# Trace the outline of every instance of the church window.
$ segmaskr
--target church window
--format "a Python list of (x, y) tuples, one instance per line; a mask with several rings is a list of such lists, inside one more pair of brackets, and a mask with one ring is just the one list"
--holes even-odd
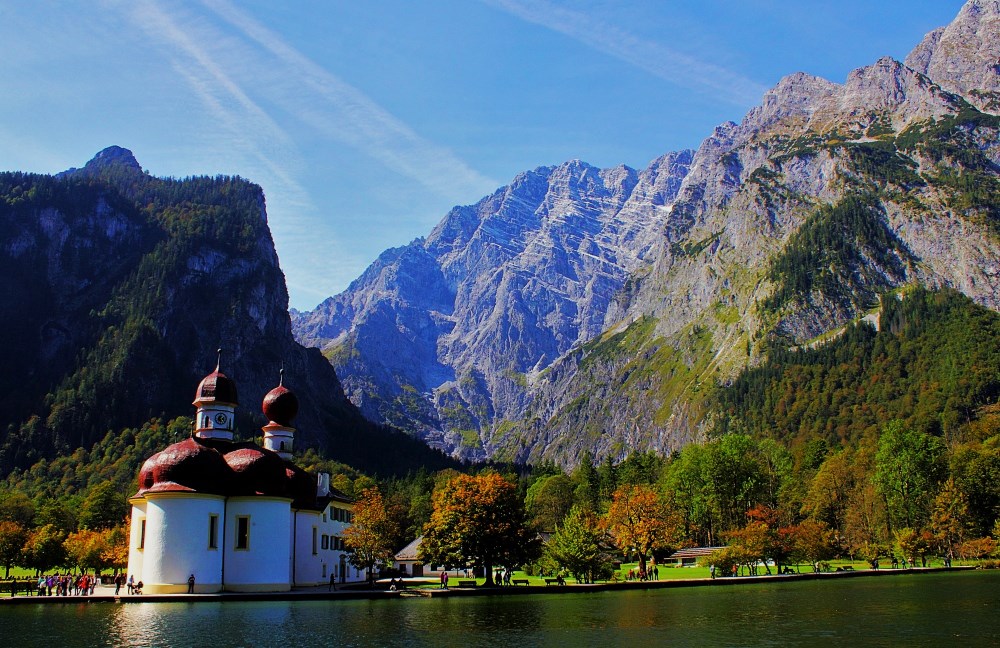
[(210, 514), (209, 516), (208, 539), (208, 545), (209, 549), (218, 549), (218, 515)]
[(328, 535), (324, 534), (322, 536), (322, 542), (321, 542), (323, 551), (324, 550), (328, 550), (329, 548), (329, 542), (330, 538)]
[(238, 516), (236, 519), (236, 528), (235, 549), (240, 550), (249, 550), (249, 530), (250, 526), (249, 521), (249, 516)]
[(142, 518), (140, 521), (138, 548), (140, 550), (144, 549), (146, 530), (146, 519)]
[(317, 530), (317, 527), (312, 527), (312, 554), (315, 555), (318, 553)]

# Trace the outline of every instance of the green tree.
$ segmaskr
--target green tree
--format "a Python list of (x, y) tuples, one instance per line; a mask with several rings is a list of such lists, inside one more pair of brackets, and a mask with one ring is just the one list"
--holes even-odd
[(63, 542), (66, 536), (64, 532), (50, 524), (33, 529), (29, 534), (23, 550), (24, 558), (24, 566), (31, 568), (43, 573), (57, 566), (65, 564), (67, 556)]
[(709, 469), (709, 447), (702, 444), (690, 444), (683, 449), (678, 458), (669, 464), (661, 481), (661, 491), (670, 493), (681, 517), (683, 526), (682, 535), (688, 542), (700, 546), (712, 546), (716, 544), (718, 521), (716, 510), (711, 492)]
[(756, 504), (768, 499), (765, 494), (768, 490), (769, 478), (764, 473), (758, 460), (758, 444), (747, 435), (734, 433), (726, 435), (708, 445), (708, 454), (706, 462), (710, 500), (723, 529), (734, 529), (742, 526), (745, 513)]
[(94, 530), (109, 529), (120, 525), (130, 512), (126, 494), (112, 482), (104, 482), (92, 488), (85, 496), (79, 515), (79, 524), (82, 528)]
[(975, 535), (984, 536), (990, 532), (1000, 513), (1000, 450), (997, 446), (1000, 441), (1000, 435), (984, 442), (960, 446), (954, 449), (951, 456), (950, 475), (954, 478), (956, 486), (965, 498), (968, 504), (970, 531)]
[(596, 575), (602, 572), (610, 562), (610, 557), (602, 550), (601, 543), (602, 535), (596, 515), (579, 505), (574, 505), (563, 521), (552, 535), (545, 547), (545, 555), (557, 565), (566, 569), (580, 581), (592, 583)]
[(590, 452), (584, 452), (580, 462), (572, 477), (575, 484), (575, 498), (576, 502), (588, 508), (592, 511), (597, 512), (599, 508), (600, 479)]
[(11, 567), (19, 564), (22, 558), (22, 550), (28, 537), (28, 533), (24, 526), (15, 521), (3, 520), (0, 524), (0, 562), (5, 568), (5, 578), (9, 578)]
[(957, 487), (953, 478), (948, 478), (934, 502), (931, 514), (931, 528), (939, 545), (944, 553), (949, 556), (954, 555), (956, 546), (962, 542), (970, 526), (969, 509), (966, 497)]
[(853, 451), (845, 449), (826, 458), (822, 463), (809, 483), (807, 493), (802, 506), (803, 512), (811, 517), (824, 522), (831, 528), (843, 533), (850, 497), (856, 486), (859, 476), (853, 464)]
[(36, 526), (43, 526), (50, 525), (65, 533), (75, 531), (78, 527), (78, 511), (79, 501), (77, 497), (65, 498), (52, 497), (42, 501), (36, 511)]
[(525, 500), (526, 509), (534, 527), (542, 531), (553, 531), (567, 514), (574, 503), (574, 485), (571, 479), (563, 474), (558, 474), (537, 479), (528, 489)]
[(26, 528), (31, 526), (35, 515), (35, 507), (31, 500), (24, 494), (20, 492), (0, 490), (0, 521), (10, 521), (15, 522)]
[(874, 478), (880, 492), (886, 500), (890, 523), (893, 528), (919, 528), (927, 519), (935, 492), (945, 473), (944, 446), (939, 438), (906, 428), (901, 421), (895, 420), (886, 425), (879, 441)]
[(533, 559), (538, 555), (539, 547), (536, 536), (528, 528), (523, 502), (518, 495), (517, 485), (492, 472), (474, 476), (458, 474), (436, 488), (433, 497), (434, 509), (430, 520), (424, 528), (424, 536), (418, 551), (420, 558), (426, 563), (434, 563), (454, 567), (474, 564), (484, 569), (488, 585), (493, 585), (492, 567), (501, 565), (514, 567)]

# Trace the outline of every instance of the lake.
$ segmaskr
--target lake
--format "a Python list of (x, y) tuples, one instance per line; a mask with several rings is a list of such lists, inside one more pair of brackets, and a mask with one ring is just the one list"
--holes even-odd
[(200, 646), (279, 646), (286, 648), (329, 646), (616, 646), (832, 646), (1000, 646), (1000, 572), (992, 571), (782, 582), (754, 585), (563, 594), (384, 600), (111, 604), (107, 603), (0, 605), (0, 641), (5, 645), (55, 645), (64, 648), (107, 646), (195, 647)]

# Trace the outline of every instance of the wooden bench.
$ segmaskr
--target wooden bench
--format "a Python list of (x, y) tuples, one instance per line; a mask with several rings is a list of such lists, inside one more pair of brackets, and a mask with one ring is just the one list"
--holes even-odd
[(559, 578), (544, 578), (546, 585), (552, 585), (554, 584), (559, 585), (566, 584)]
[(476, 580), (460, 580), (456, 583), (458, 587), (476, 587)]
[(529, 585), (529, 580), (527, 579), (514, 579), (511, 581), (514, 586), (521, 585)]

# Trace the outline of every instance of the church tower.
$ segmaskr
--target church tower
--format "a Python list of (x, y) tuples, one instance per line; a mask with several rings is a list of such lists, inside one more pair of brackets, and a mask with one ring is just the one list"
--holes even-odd
[(235, 383), (220, 371), (222, 350), (218, 349), (217, 365), (214, 371), (202, 380), (198, 387), (193, 405), (197, 408), (194, 427), (194, 436), (206, 439), (210, 438), (232, 440), (234, 432), (235, 409), (238, 405), (238, 398)]
[(297, 414), (299, 405), (295, 394), (283, 385), (284, 368), (280, 372), (279, 385), (273, 389), (265, 396), (262, 406), (263, 412), (270, 422), (262, 428), (264, 435), (264, 448), (275, 452), (283, 459), (290, 461), (292, 456), (295, 428), (291, 427), (291, 422)]

